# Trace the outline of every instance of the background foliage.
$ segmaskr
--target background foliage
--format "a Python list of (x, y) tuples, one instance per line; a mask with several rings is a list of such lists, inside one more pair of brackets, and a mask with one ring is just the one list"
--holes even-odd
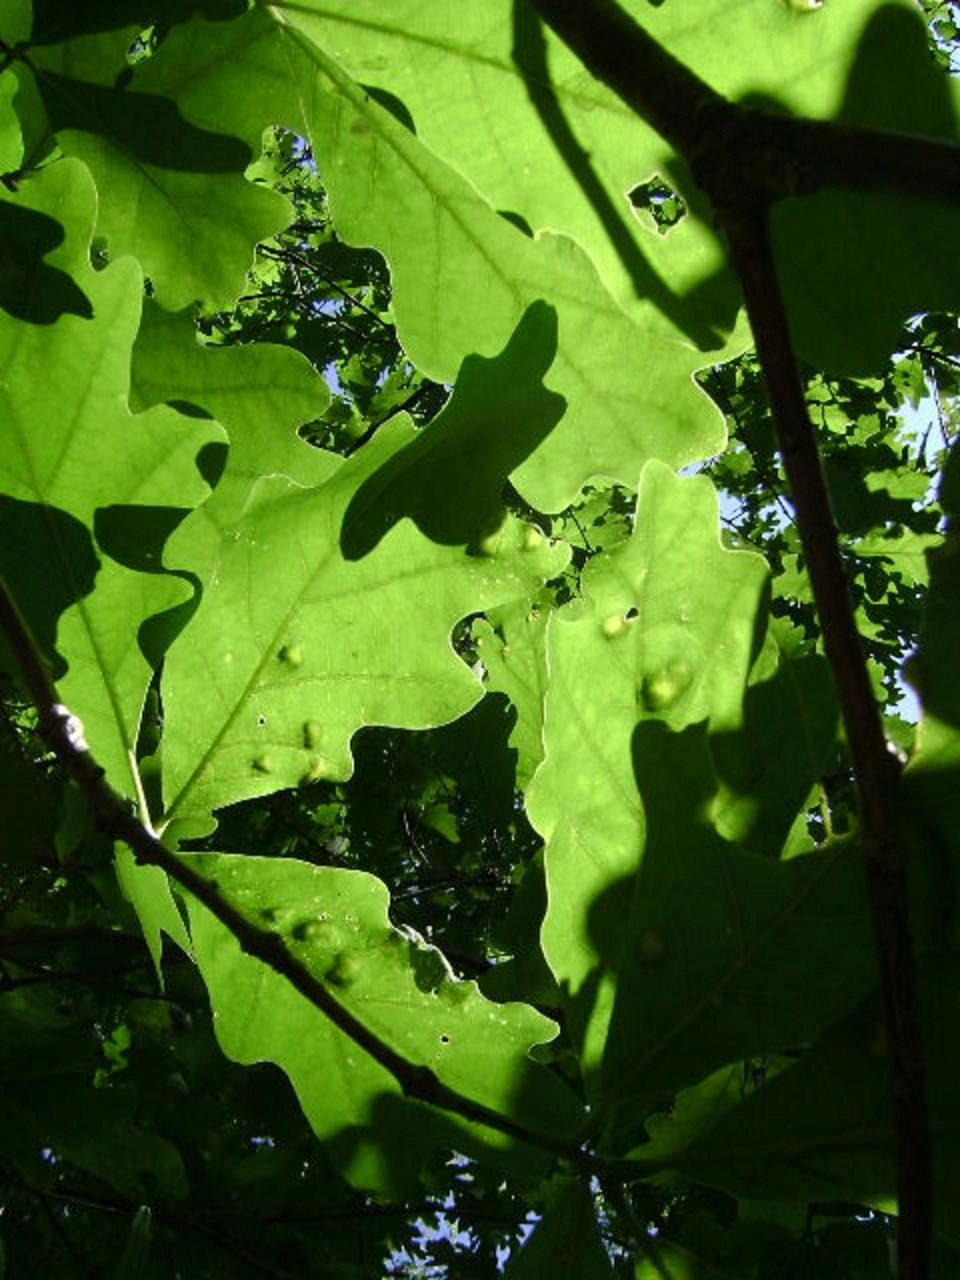
[[(382, 1044), (503, 1123), (418, 1098), (193, 898), (96, 828), (87, 796), (46, 747), (15, 660), (2, 641), (0, 936), (0, 1276), (247, 1276), (524, 1275), (870, 1278), (891, 1275), (895, 1173), (883, 1028), (851, 765), (755, 355), (709, 208), (680, 159), (582, 67), (524, 3), (300, 3), (4, 0), (0, 83), (0, 568), (68, 707), (112, 785), (256, 929), (275, 937)], [(777, 208), (776, 249), (862, 636), (889, 740), (908, 762), (901, 783), (935, 1152), (936, 1276), (957, 1273), (955, 879), (960, 712), (956, 684), (958, 337), (955, 207), (899, 197), (827, 192)], [(856, 2), (811, 8), (769, 0), (650, 5), (631, 8), (665, 46), (731, 99), (771, 101), (799, 114), (955, 136), (955, 5)]]

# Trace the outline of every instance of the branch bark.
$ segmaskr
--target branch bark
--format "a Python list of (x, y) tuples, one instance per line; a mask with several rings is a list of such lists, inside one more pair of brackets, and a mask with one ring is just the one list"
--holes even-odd
[(859, 794), (862, 850), (875, 928), (887, 1031), (893, 1123), (898, 1155), (899, 1273), (901, 1280), (926, 1280), (929, 1271), (932, 1195), (929, 1127), (926, 1109), (923, 1048), (918, 1017), (907, 899), (906, 848), (900, 832), (894, 796), (900, 766), (888, 748), (856, 625), (813, 427), (806, 407), (768, 237), (765, 211), (720, 210), (717, 215), (742, 285), (759, 358), (766, 377), (781, 452), (828, 657), (836, 685)]

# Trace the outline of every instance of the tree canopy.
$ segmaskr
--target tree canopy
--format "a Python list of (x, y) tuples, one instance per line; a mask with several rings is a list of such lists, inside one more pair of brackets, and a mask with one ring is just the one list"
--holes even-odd
[(945, 1279), (960, 1267), (957, 875), (960, 868), (960, 576), (955, 523), (960, 506), (960, 156), (954, 3), (862, 0), (453, 0), (0, 0), (0, 1276), (219, 1277), (632, 1277), (639, 1280)]

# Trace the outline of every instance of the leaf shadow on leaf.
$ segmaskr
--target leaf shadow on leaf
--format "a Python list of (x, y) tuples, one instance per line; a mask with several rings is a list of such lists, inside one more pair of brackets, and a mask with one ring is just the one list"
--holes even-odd
[[(637, 298), (649, 300), (701, 349), (709, 349), (722, 344), (721, 331), (731, 327), (738, 302), (738, 294), (729, 270), (717, 272), (685, 298), (673, 291), (638, 243), (633, 226), (634, 219), (627, 198), (618, 209), (598, 176), (589, 150), (581, 144), (565, 114), (550, 78), (542, 21), (527, 0), (513, 0), (513, 61), (521, 74), (528, 97), (557, 153), (562, 157), (572, 177), (589, 201), (620, 261)], [(702, 199), (696, 202), (709, 227), (711, 216)], [(687, 173), (684, 190), (696, 189)], [(638, 174), (638, 181), (650, 175)], [(706, 301), (715, 304), (705, 310)]]
[[(119, 563), (137, 572), (155, 574), (170, 574), (185, 581), (194, 592), (190, 598), (168, 610), (147, 618), (139, 627), (138, 638), (142, 653), (153, 668), (157, 666), (166, 650), (196, 611), (202, 594), (202, 583), (193, 572), (167, 569), (163, 567), (163, 548), (174, 531), (190, 513), (192, 509), (131, 504), (116, 504), (96, 510), (94, 521), (95, 538), (101, 550)], [(223, 449), (214, 443), (200, 453), (219, 457)]]
[(90, 84), (50, 72), (44, 72), (37, 76), (53, 131), (75, 129), (104, 136), (139, 162), (169, 170), (191, 173), (242, 173), (253, 158), (249, 147), (241, 139), (199, 128), (186, 121), (170, 97)]
[(335, 1167), (357, 1188), (366, 1188), (382, 1200), (387, 1192), (394, 1197), (415, 1194), (421, 1184), (422, 1173), (436, 1152), (454, 1151), (509, 1172), (512, 1177), (535, 1179), (545, 1176), (551, 1158), (538, 1148), (504, 1139), (483, 1127), (465, 1123), (440, 1110), (393, 1092), (383, 1091), (371, 1101), (366, 1124), (345, 1126), (325, 1140), (326, 1153)]
[(602, 1067), (603, 1095), (628, 1118), (618, 1121), (617, 1142), (630, 1140), (629, 1121), (671, 1096), (678, 1084), (691, 1084), (723, 1063), (805, 1042), (843, 1014), (877, 984), (874, 941), (859, 855), (849, 846), (780, 862), (745, 850), (717, 834), (708, 817), (717, 785), (704, 722), (675, 733), (657, 719), (637, 724), (632, 741), (634, 768), (646, 818), (647, 836), (639, 873), (611, 883), (592, 903), (586, 920), (591, 946), (600, 961), (576, 995), (577, 1023), (592, 1016), (590, 996), (612, 978), (616, 983)]
[[(55, 43), (80, 36), (115, 30), (128, 26), (144, 26), (146, 9), (140, 0), (85, 0), (81, 5), (72, 0), (34, 0), (34, 28), (31, 44)], [(209, 19), (231, 19), (244, 13), (247, 7), (244, 0), (168, 0), (163, 7), (163, 24), (189, 21), (197, 10)]]
[[(30, 620), (34, 639), (50, 666), (54, 679), (61, 677), (67, 667), (55, 650), (58, 620), (69, 607), (92, 592), (100, 564), (88, 529), (72, 515), (54, 507), (25, 502), (0, 494), (0, 570), (21, 610)], [(0, 661), (10, 670), (18, 669), (6, 657), (6, 641), (0, 643)]]
[(541, 301), (530, 304), (502, 353), (490, 359), (474, 355), (464, 359), (451, 401), (409, 446), (398, 452), (361, 484), (345, 512), (340, 535), (341, 549), (346, 560), (357, 560), (370, 553), (394, 525), (407, 516), (428, 538), (440, 544), (469, 547), (500, 526), (504, 513), (502, 494), (510, 473), (540, 445), (559, 421), (566, 407), (564, 398), (546, 388), (542, 382), (556, 355), (558, 331), (556, 310)]
[(45, 214), (0, 200), (0, 307), (19, 320), (42, 325), (52, 324), (64, 313), (91, 319), (93, 312), (92, 304), (83, 291), (67, 273), (43, 263), (42, 259), (65, 240), (64, 229), (58, 221)]
[(415, 135), (417, 131), (413, 117), (405, 103), (395, 95), (386, 90), (374, 85), (361, 84), (361, 88), (376, 102), (387, 110), (402, 125)]
[(710, 750), (723, 794), (711, 803), (714, 820), (721, 833), (753, 851), (776, 859), (781, 853), (790, 830), (825, 765), (837, 731), (839, 709), (826, 660), (815, 654), (792, 659), (783, 656), (773, 676), (750, 685), (744, 694), (743, 723), (735, 729), (710, 734)]

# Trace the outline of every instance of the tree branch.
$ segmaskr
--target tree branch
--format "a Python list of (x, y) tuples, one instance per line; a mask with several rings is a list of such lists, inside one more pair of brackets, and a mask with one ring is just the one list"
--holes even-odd
[(726, 203), (775, 199), (812, 193), (827, 186), (953, 200), (960, 199), (960, 146), (950, 142), (885, 130), (866, 129), (775, 114), (739, 106), (725, 98), (674, 57), (611, 0), (529, 0), (543, 19), (571, 48), (596, 78), (608, 86), (685, 159), (699, 185), (712, 197)]
[(886, 741), (858, 633), (813, 428), (807, 412), (769, 242), (765, 213), (722, 210), (717, 215), (745, 293), (747, 310), (767, 384), (781, 450), (827, 654), (835, 680), (860, 799), (862, 848), (874, 921), (888, 1035), (894, 1132), (898, 1151), (899, 1273), (901, 1280), (925, 1280), (929, 1270), (931, 1182), (929, 1129), (926, 1109), (923, 1053), (917, 1008), (907, 900), (906, 847), (901, 835), (894, 798), (899, 766)]
[(960, 197), (960, 149), (946, 143), (755, 113), (729, 103), (675, 59), (610, 0), (532, 0), (534, 7), (591, 70), (680, 152), (711, 201), (743, 288), (749, 318), (772, 406), (777, 434), (828, 657), (836, 684), (860, 798), (862, 847), (874, 922), (889, 1044), (893, 1125), (898, 1155), (899, 1273), (901, 1280), (926, 1280), (929, 1271), (931, 1182), (930, 1149), (923, 1062), (907, 904), (906, 847), (899, 832), (894, 796), (899, 767), (887, 746), (857, 627), (814, 432), (806, 407), (768, 235), (768, 206), (778, 197), (808, 193), (826, 185)]
[(428, 1067), (412, 1064), (366, 1026), (290, 951), (281, 935), (254, 925), (221, 894), (217, 885), (163, 845), (154, 832), (140, 822), (128, 802), (113, 790), (83, 740), (76, 720), (59, 699), (23, 617), (4, 580), (0, 576), (0, 621), (39, 713), (39, 732), (63, 766), (82, 786), (100, 829), (129, 846), (139, 864), (159, 867), (184, 890), (203, 904), (233, 935), (243, 951), (279, 973), (338, 1028), (391, 1074), (404, 1094), (579, 1164), (592, 1167), (597, 1161), (574, 1145), (545, 1133), (529, 1130), (510, 1118), (447, 1087)]

